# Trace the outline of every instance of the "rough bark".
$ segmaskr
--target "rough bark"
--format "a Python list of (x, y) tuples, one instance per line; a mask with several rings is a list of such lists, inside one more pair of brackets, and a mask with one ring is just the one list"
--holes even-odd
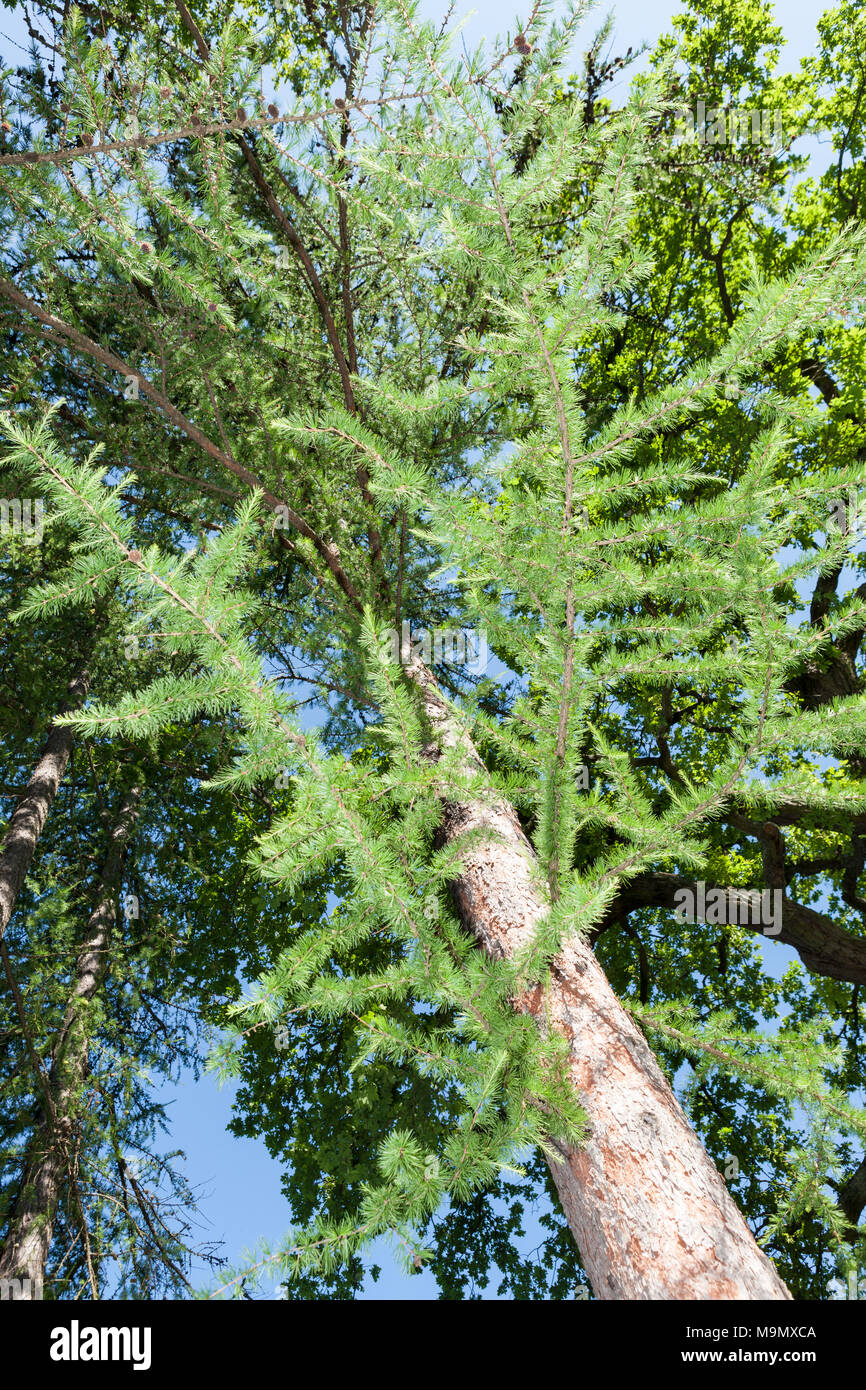
[[(549, 1163), (562, 1205), (597, 1298), (605, 1300), (784, 1300), (792, 1297), (767, 1257), (760, 1250), (723, 1181), (688, 1122), (643, 1035), (616, 998), (589, 945), (573, 939), (555, 959), (548, 980), (514, 1002), (515, 1006), (533, 1015), (542, 1028), (553, 1027), (569, 1041), (571, 1079), (590, 1121), (591, 1137), (581, 1149), (561, 1145), (562, 1161)], [(513, 957), (530, 939), (550, 905), (537, 860), (512, 808), (501, 797), (445, 801), (443, 833), (450, 844), (469, 832), (484, 832), (465, 849), (453, 891), (460, 917), (492, 958)], [(406, 673), (420, 693), (434, 738), (427, 755), (434, 760), (446, 746), (461, 749), (467, 771), (483, 767), (470, 741), (439, 694), (433, 676), (419, 663), (410, 663)]]
[[(0, 939), (4, 934), (48, 815), (69, 762), (74, 739), (72, 728), (65, 726), (52, 728), (44, 745), (35, 769), (23, 794), (10, 819), (0, 850)], [(70, 684), (66, 709), (76, 709), (86, 698), (89, 682), (88, 673), (84, 671), (75, 676)]]
[(74, 1148), (78, 1099), (86, 1074), (89, 1055), (87, 1008), (100, 986), (106, 973), (110, 933), (116, 917), (117, 895), (124, 853), (137, 818), (142, 789), (135, 787), (126, 793), (110, 838), (99, 885), (96, 905), (90, 917), (74, 971), (74, 980), (63, 1022), (53, 1049), (53, 1060), (49, 1077), (50, 1114), (46, 1103), (28, 1147), (23, 1182), (0, 1255), (0, 1279), (28, 1280), (20, 1297), (33, 1298), (33, 1290), (42, 1288), (59, 1200)]

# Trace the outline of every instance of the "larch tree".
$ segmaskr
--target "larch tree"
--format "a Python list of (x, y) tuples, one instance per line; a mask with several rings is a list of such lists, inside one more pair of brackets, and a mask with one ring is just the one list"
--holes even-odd
[[(661, 910), (668, 932), (747, 952), (754, 937), (790, 943), (815, 976), (859, 984), (866, 973), (863, 932), (790, 897), (785, 827), (798, 827), (798, 872), (840, 871), (850, 907), (861, 910), (864, 709), (857, 668), (866, 596), (827, 588), (852, 559), (857, 523), (828, 527), (827, 499), (856, 489), (863, 469), (840, 458), (797, 472), (827, 428), (820, 402), (784, 385), (792, 353), (807, 386), (825, 367), (805, 346), (857, 322), (866, 240), (853, 219), (768, 274), (753, 258), (732, 283), (714, 254), (725, 331), (688, 342), (672, 302), (658, 327), (677, 345), (658, 369), (637, 328), (656, 287), (643, 191), (684, 145), (677, 71), (668, 53), (620, 111), (569, 98), (563, 74), (585, 7), (536, 5), (518, 35), (463, 57), (404, 0), (336, 9), (335, 84), (281, 106), (263, 97), (260, 52), (234, 23), (212, 34), (177, 0), (188, 45), (182, 84), (158, 24), (92, 43), (81, 13), (68, 18), (59, 116), (50, 132), (22, 115), (0, 158), (4, 223), (17, 227), (0, 294), (22, 339), (87, 380), (84, 407), (74, 410), (48, 381), (41, 399), (11, 393), (3, 469), (21, 494), (45, 497), (45, 528), (75, 527), (63, 569), (35, 581), (16, 609), (17, 622), (48, 622), (111, 601), (155, 647), (145, 676), (54, 721), (84, 739), (158, 740), (187, 719), (239, 730), (237, 755), (209, 787), (287, 794), (246, 848), (263, 888), (289, 898), (330, 879), (340, 900), (290, 933), (253, 994), (236, 1005), (223, 1063), (236, 1068), (249, 1034), (266, 1026), (302, 1045), (305, 1019), (343, 1024), (355, 1099), (377, 1066), (420, 1080), (439, 1116), (392, 1126), (347, 1211), (315, 1217), (268, 1260), (288, 1280), (331, 1275), (382, 1234), (394, 1236), (412, 1270), (431, 1258), (421, 1232), (443, 1204), (462, 1205), (541, 1152), (595, 1296), (606, 1299), (786, 1299), (791, 1296), (683, 1110), (671, 1084), (672, 1058), (693, 1057), (699, 1081), (714, 1069), (804, 1115), (811, 1184), (793, 1215), (816, 1209), (835, 1247), (850, 1246), (852, 1217), (828, 1196), (827, 1181), (866, 1126), (821, 1017), (771, 1034), (733, 1008), (709, 1008), (686, 974), (655, 1004), (641, 953), (639, 994), (613, 988), (601, 964), (611, 936), (633, 943), (632, 912)], [(815, 578), (824, 603), (804, 614), (797, 586)], [(315, 732), (299, 715), (309, 698), (322, 716)]]

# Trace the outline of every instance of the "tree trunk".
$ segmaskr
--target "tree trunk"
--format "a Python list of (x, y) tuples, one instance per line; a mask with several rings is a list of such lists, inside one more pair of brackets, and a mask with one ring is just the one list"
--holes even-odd
[(142, 788), (134, 787), (126, 793), (110, 838), (99, 886), (97, 904), (88, 921), (84, 940), (77, 958), (73, 987), (54, 1049), (49, 1085), (52, 1113), (43, 1112), (29, 1144), (21, 1189), (0, 1256), (0, 1279), (29, 1280), (17, 1297), (30, 1298), (42, 1287), (62, 1185), (70, 1163), (76, 1122), (76, 1109), (87, 1068), (89, 1049), (87, 1007), (105, 976), (110, 935), (116, 912), (116, 892), (120, 879), (123, 855), (137, 818)]
[[(565, 1214), (596, 1296), (604, 1300), (784, 1300), (792, 1297), (768, 1258), (761, 1252), (722, 1179), (687, 1120), (642, 1033), (618, 1001), (590, 947), (579, 938), (568, 942), (554, 961), (548, 981), (515, 1001), (515, 1007), (531, 1014), (542, 1028), (552, 1026), (570, 1042), (570, 1076), (590, 1121), (591, 1137), (581, 1149), (561, 1144), (562, 1161), (549, 1163)], [(537, 859), (510, 805), (499, 797), (446, 803), (443, 830), (448, 843), (473, 830), (488, 834), (466, 850), (452, 891), (461, 918), (491, 958), (513, 957), (531, 938), (550, 905)], [(414, 661), (405, 670), (421, 695), (436, 742), (427, 751), (432, 761), (445, 746), (462, 748), (467, 772), (483, 766), (469, 738), (439, 694), (430, 671)]]
[[(4, 934), (48, 815), (69, 762), (74, 738), (72, 728), (65, 726), (51, 729), (28, 785), (11, 818), (0, 849), (0, 940)], [(71, 681), (65, 710), (77, 708), (86, 698), (89, 682), (88, 674), (83, 670)]]
[(859, 1237), (858, 1224), (866, 1202), (866, 1156), (838, 1191), (838, 1205), (850, 1222), (850, 1226), (845, 1235), (845, 1239), (852, 1243), (856, 1242)]

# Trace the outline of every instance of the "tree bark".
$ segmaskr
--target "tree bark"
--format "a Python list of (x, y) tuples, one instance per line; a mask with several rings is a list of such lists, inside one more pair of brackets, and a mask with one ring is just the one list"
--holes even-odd
[[(74, 739), (73, 730), (66, 726), (52, 728), (44, 745), (35, 769), (22, 797), (11, 816), (0, 850), (0, 940), (4, 934), (48, 815), (69, 762)], [(88, 672), (82, 671), (70, 682), (66, 709), (76, 709), (86, 698), (89, 682)]]
[(846, 1239), (854, 1243), (859, 1237), (858, 1225), (866, 1200), (866, 1156), (838, 1191), (838, 1204), (851, 1225), (846, 1234)]
[(123, 856), (137, 819), (142, 788), (134, 787), (126, 793), (110, 838), (100, 880), (96, 906), (89, 919), (75, 968), (74, 981), (62, 1025), (54, 1045), (49, 1087), (52, 1114), (43, 1110), (27, 1150), (22, 1186), (0, 1255), (0, 1280), (30, 1281), (16, 1297), (33, 1298), (33, 1291), (42, 1289), (59, 1199), (72, 1154), (78, 1098), (86, 1075), (89, 1051), (88, 1005), (105, 977), (110, 933), (115, 920), (117, 889), (120, 880)]
[[(591, 1136), (582, 1148), (560, 1145), (562, 1162), (548, 1162), (565, 1214), (596, 1296), (603, 1300), (786, 1300), (792, 1297), (768, 1258), (762, 1253), (722, 1179), (687, 1120), (642, 1033), (618, 1001), (592, 951), (581, 938), (568, 942), (554, 961), (548, 980), (513, 1003), (533, 1016), (542, 1029), (552, 1027), (568, 1040), (571, 1054), (570, 1077), (590, 1122)], [(510, 958), (529, 942), (550, 905), (537, 858), (510, 805), (500, 797), (444, 801), (444, 836), (449, 844), (473, 830), (483, 835), (464, 852), (452, 889), (459, 916), (491, 958)], [(421, 663), (411, 662), (405, 672), (420, 693), (435, 742), (425, 751), (434, 762), (447, 746), (462, 750), (466, 772), (484, 768), (469, 738), (439, 694), (433, 676)]]
[[(808, 970), (815, 974), (855, 984), (866, 984), (866, 938), (842, 928), (829, 917), (788, 897), (785, 887), (776, 881), (775, 886), (783, 886), (780, 929), (764, 939), (794, 947)], [(638, 875), (625, 884), (608, 917), (608, 921), (616, 920), (617, 912), (629, 912), (644, 907), (659, 907), (674, 911), (679, 890), (688, 889), (697, 895), (697, 882), (691, 878), (664, 871), (654, 871)], [(750, 896), (754, 890), (723, 887), (729, 919), (758, 934), (763, 934), (763, 927), (752, 922), (749, 908)], [(720, 886), (709, 882), (704, 885), (708, 894)]]

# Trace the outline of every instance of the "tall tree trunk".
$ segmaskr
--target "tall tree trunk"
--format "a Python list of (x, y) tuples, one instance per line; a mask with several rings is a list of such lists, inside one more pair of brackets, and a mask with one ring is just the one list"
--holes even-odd
[[(561, 1145), (562, 1162), (549, 1162), (562, 1206), (597, 1298), (607, 1300), (786, 1300), (792, 1296), (756, 1242), (713, 1163), (688, 1122), (643, 1035), (617, 999), (590, 947), (580, 939), (568, 942), (553, 963), (548, 980), (514, 1002), (516, 1007), (532, 1015), (542, 1028), (553, 1027), (570, 1042), (570, 1077), (590, 1122), (591, 1136), (583, 1148)], [(537, 858), (510, 805), (500, 798), (446, 802), (443, 830), (448, 843), (472, 830), (483, 834), (463, 855), (453, 892), (460, 917), (491, 958), (511, 958), (527, 943), (550, 906)], [(432, 674), (419, 662), (410, 662), (405, 671), (420, 692), (435, 739), (427, 754), (435, 761), (441, 748), (462, 748), (467, 772), (483, 766), (469, 738), (439, 694)]]
[[(74, 738), (73, 731), (68, 725), (51, 729), (24, 794), (14, 810), (0, 848), (0, 940), (4, 934), (48, 815), (69, 762)], [(77, 708), (85, 700), (89, 685), (89, 674), (82, 670), (70, 683), (64, 711)]]
[(76, 1109), (87, 1068), (89, 1049), (88, 1006), (104, 978), (111, 930), (114, 923), (123, 856), (137, 818), (142, 788), (134, 787), (125, 794), (109, 843), (99, 884), (97, 903), (88, 921), (84, 939), (77, 959), (73, 986), (53, 1052), (53, 1061), (49, 1077), (50, 1114), (44, 1110), (29, 1144), (22, 1186), (0, 1255), (0, 1279), (29, 1280), (25, 1299), (42, 1287), (62, 1185), (70, 1163), (76, 1126)]

